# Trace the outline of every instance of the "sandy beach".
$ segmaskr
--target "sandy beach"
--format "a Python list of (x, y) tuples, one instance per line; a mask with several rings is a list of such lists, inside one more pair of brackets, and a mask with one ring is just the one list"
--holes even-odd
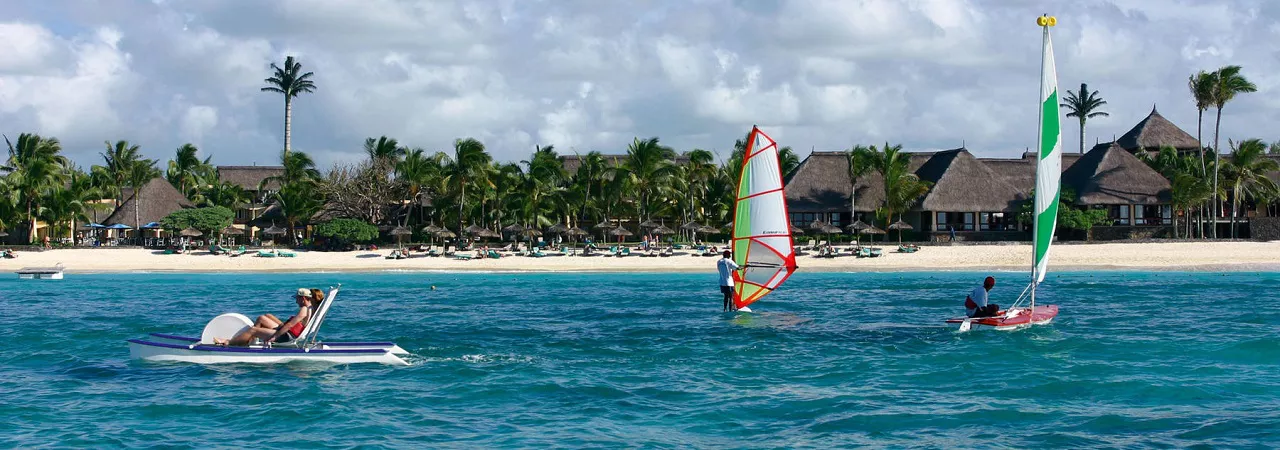
[[(298, 251), (295, 258), (261, 258), (250, 253), (239, 257), (215, 256), (205, 251), (176, 255), (165, 255), (153, 250), (133, 249), (59, 249), (39, 252), (19, 252), (19, 258), (0, 260), (0, 271), (9, 272), (25, 267), (51, 266), (61, 262), (69, 273), (158, 271), (189, 272), (282, 272), (341, 271), (358, 272), (408, 270), (469, 271), (557, 271), (682, 272), (713, 271), (715, 258), (692, 256), (686, 253), (668, 257), (551, 256), (540, 258), (509, 256), (498, 259), (458, 260), (446, 257), (429, 257), (417, 252), (411, 259), (391, 260), (383, 258), (391, 251), (320, 252)], [(1052, 265), (1057, 270), (1178, 270), (1201, 271), (1280, 271), (1280, 242), (1180, 242), (1158, 243), (1059, 244), (1053, 248)], [(897, 246), (886, 246), (884, 256), (873, 258), (799, 256), (798, 261), (801, 270), (830, 272), (859, 271), (1022, 269), (1029, 264), (1031, 247), (1027, 244), (1012, 243), (1000, 245), (927, 246), (912, 255), (889, 251)]]

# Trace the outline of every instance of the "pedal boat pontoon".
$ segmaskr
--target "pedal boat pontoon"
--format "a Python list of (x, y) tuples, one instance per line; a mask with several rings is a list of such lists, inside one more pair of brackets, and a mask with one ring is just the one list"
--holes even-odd
[(129, 339), (130, 358), (152, 361), (172, 361), (205, 364), (236, 363), (284, 363), (296, 361), (326, 362), (340, 364), (363, 363), (379, 363), (391, 365), (409, 365), (400, 357), (409, 353), (392, 342), (325, 342), (317, 340), (318, 331), (342, 285), (332, 288), (298, 338), (290, 342), (265, 345), (258, 341), (248, 346), (226, 346), (213, 344), (215, 338), (228, 339), (253, 325), (253, 321), (240, 313), (228, 313), (217, 316), (206, 325), (200, 338), (187, 337), (152, 332), (147, 339)]

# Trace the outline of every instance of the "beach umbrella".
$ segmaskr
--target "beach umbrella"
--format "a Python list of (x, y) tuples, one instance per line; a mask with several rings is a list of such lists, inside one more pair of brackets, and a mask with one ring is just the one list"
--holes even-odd
[(638, 225), (642, 228), (656, 228), (662, 225), (651, 220), (647, 220), (643, 222)]
[(696, 231), (707, 234), (718, 233), (721, 231), (720, 228), (712, 227), (714, 226), (702, 226)]
[(263, 234), (268, 235), (282, 235), (286, 234), (286, 230), (277, 226), (273, 225), (263, 230)]
[(572, 236), (584, 236), (589, 234), (588, 232), (577, 227), (574, 227), (566, 230), (565, 234)]
[(858, 232), (871, 226), (865, 223), (860, 220), (858, 220), (853, 223), (847, 226), (846, 229), (850, 231)]
[(568, 227), (562, 223), (556, 223), (558, 224), (548, 227), (546, 230), (547, 233), (557, 234), (561, 234), (567, 231)]
[(106, 226), (98, 223), (90, 223), (86, 225), (85, 226), (85, 227), (90, 228), (107, 228)]
[(412, 230), (406, 227), (402, 226), (397, 226), (390, 231), (389, 234), (396, 237), (398, 246), (403, 247), (402, 242), (402, 237), (406, 235), (412, 235)]
[(421, 230), (422, 232), (430, 234), (434, 234), (438, 232), (443, 230), (443, 228), (433, 225), (428, 225)]
[(826, 232), (825, 230), (830, 226), (827, 222), (820, 220), (815, 220), (810, 223), (808, 228), (811, 230), (821, 232)]
[(804, 230), (801, 228), (797, 227), (794, 225), (789, 225), (790, 231), (793, 234), (804, 234)]
[(524, 236), (535, 237), (539, 237), (543, 236), (543, 233), (535, 228), (529, 227), (531, 228), (526, 228), (523, 232)]
[[(881, 234), (886, 234), (885, 231), (874, 226), (869, 226), (861, 230), (860, 229), (860, 233), (865, 233), (870, 235)], [(871, 236), (871, 242), (874, 242), (873, 236)]]
[(6, 232), (0, 231), (0, 237), (6, 237), (10, 235)]
[(655, 234), (662, 235), (674, 234), (676, 231), (661, 225), (650, 231)]
[(221, 231), (222, 234), (229, 235), (241, 235), (245, 234), (244, 230), (233, 226), (228, 226)]
[(129, 226), (124, 224), (117, 223), (106, 227), (104, 227), (110, 229), (125, 230), (131, 229), (133, 228)]
[(481, 232), (486, 230), (486, 228), (482, 226), (473, 224), (465, 229), (466, 233), (474, 235), (478, 234)]
[(607, 219), (593, 226), (593, 228), (600, 229), (610, 229), (614, 228), (613, 224), (612, 224), (611, 220)]
[(691, 221), (678, 227), (683, 230), (695, 230), (701, 227), (701, 225), (695, 221)]
[(160, 228), (162, 227), (160, 223), (156, 222), (150, 222), (140, 227), (142, 229), (153, 229)]
[(633, 233), (626, 229), (622, 227), (617, 227), (609, 232), (610, 235), (617, 236), (619, 239), (619, 243), (623, 242), (625, 236), (633, 236)]
[(518, 224), (514, 224), (501, 228), (502, 232), (512, 233), (518, 233), (524, 230), (526, 228), (522, 225)]
[(204, 234), (200, 231), (191, 227), (181, 230), (179, 234), (184, 237), (198, 237)]
[(899, 241), (900, 247), (902, 242), (902, 230), (912, 230), (913, 228), (911, 225), (901, 220), (899, 220), (894, 223), (886, 227), (891, 230), (899, 230)]
[(443, 229), (435, 233), (435, 236), (447, 239), (449, 238), (453, 238), (457, 236), (454, 232), (446, 229)]

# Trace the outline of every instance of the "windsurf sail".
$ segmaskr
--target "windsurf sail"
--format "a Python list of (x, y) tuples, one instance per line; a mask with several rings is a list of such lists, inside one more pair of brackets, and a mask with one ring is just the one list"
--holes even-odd
[(777, 143), (754, 126), (748, 137), (738, 184), (731, 244), (735, 263), (742, 267), (733, 273), (734, 285), (734, 304), (736, 308), (742, 308), (764, 297), (780, 286), (797, 269), (789, 219), (785, 202), (783, 182)]
[(1039, 123), (1039, 150), (1036, 177), (1034, 205), (1035, 209), (1033, 243), (1034, 247), (1033, 266), (1033, 284), (1042, 282), (1048, 270), (1049, 252), (1056, 225), (1060, 193), (1061, 163), (1061, 151), (1062, 143), (1059, 108), (1059, 95), (1057, 86), (1056, 69), (1049, 28), (1056, 24), (1056, 18), (1049, 16), (1042, 16), (1037, 22), (1043, 29), (1042, 77), (1040, 91), (1041, 107)]

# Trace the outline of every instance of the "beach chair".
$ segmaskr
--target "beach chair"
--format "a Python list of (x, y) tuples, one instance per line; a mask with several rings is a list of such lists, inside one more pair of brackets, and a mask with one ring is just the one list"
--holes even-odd
[(630, 256), (631, 254), (631, 249), (628, 247), (622, 247), (620, 251), (618, 252), (617, 256), (619, 257), (623, 257)]
[(880, 248), (870, 248), (870, 257), (878, 257), (882, 256), (882, 249)]
[(428, 251), (427, 254), (430, 257), (437, 257), (442, 256), (440, 252), (433, 248)]
[(228, 256), (233, 257), (237, 257), (242, 255), (246, 253), (246, 247), (242, 245), (236, 249), (228, 252)]
[(473, 255), (466, 253), (454, 253), (451, 257), (455, 260), (469, 260), (473, 259)]
[(500, 259), (502, 255), (499, 252), (495, 250), (489, 250), (487, 254), (488, 259), (489, 258), (496, 259)]
[(278, 256), (283, 257), (290, 257), (288, 258), (296, 257), (296, 253), (295, 253), (291, 251), (281, 250), (277, 250), (276, 252)]
[(857, 258), (863, 258), (870, 257), (872, 256), (870, 247), (859, 247), (857, 250)]
[(273, 258), (277, 256), (276, 253), (275, 253), (271, 251), (259, 250), (256, 255), (256, 256), (261, 257)]
[(214, 255), (221, 255), (229, 253), (228, 249), (223, 248), (216, 244), (212, 244), (209, 248), (210, 253)]

